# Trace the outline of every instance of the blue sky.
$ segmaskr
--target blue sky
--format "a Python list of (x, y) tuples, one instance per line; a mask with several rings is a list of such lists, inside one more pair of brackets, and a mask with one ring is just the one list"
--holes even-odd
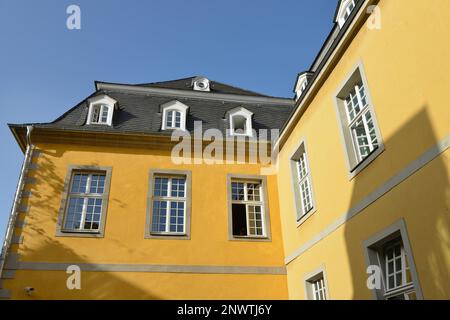
[[(308, 69), (331, 28), (337, 0), (247, 0), (226, 0), (192, 1), (170, 0), (39, 0), (0, 0), (0, 102), (1, 114), (0, 129), (2, 178), (0, 182), (0, 237), (3, 237), (15, 190), (23, 156), (6, 124), (10, 123), (47, 122), (53, 120), (93, 92), (95, 80), (125, 83), (138, 83), (162, 81), (198, 75), (203, 75), (211, 79), (270, 95), (292, 97), (292, 89), (297, 73)], [(66, 7), (76, 3), (81, 9), (81, 30), (67, 30), (66, 25)]]

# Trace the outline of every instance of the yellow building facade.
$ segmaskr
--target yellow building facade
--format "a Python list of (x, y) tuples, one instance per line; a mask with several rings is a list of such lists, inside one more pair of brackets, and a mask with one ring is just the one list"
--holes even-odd
[[(169, 82), (137, 86), (96, 82), (96, 92), (50, 124), (9, 125), (26, 157), (4, 247), (0, 298), (16, 299), (450, 299), (450, 165), (448, 148), (450, 143), (449, 66), (450, 4), (445, 0), (436, 0), (432, 6), (425, 2), (400, 0), (339, 1), (333, 30), (309, 71), (299, 75), (295, 88), (295, 100), (263, 96), (198, 77)], [(177, 143), (170, 140), (173, 129), (193, 133), (195, 120), (203, 121), (202, 138), (207, 129), (217, 129), (227, 137), (247, 139), (245, 161), (211, 162), (196, 157), (195, 150), (207, 150), (208, 142), (189, 141), (192, 153), (183, 164), (173, 160), (173, 151)], [(248, 151), (271, 140), (275, 162), (249, 161)], [(280, 136), (264, 136), (251, 130), (281, 129)], [(233, 155), (241, 150), (233, 144)], [(72, 281), (77, 274), (79, 269), (79, 283)], [(252, 144), (252, 138), (259, 138), (259, 143)]]
[[(290, 299), (311, 298), (315, 277), (324, 278), (327, 298), (335, 299), (404, 298), (402, 288), (411, 284), (409, 298), (446, 299), (450, 298), (450, 252), (448, 242), (450, 222), (449, 155), (450, 109), (446, 103), (450, 92), (446, 87), (450, 81), (446, 59), (450, 52), (448, 42), (442, 40), (450, 37), (449, 18), (450, 7), (447, 1), (435, 1), (432, 6), (422, 2), (394, 1), (364, 1), (332, 53), (297, 103), (295, 116), (290, 119), (279, 141), (280, 146), (278, 179), (280, 211)], [(353, 88), (363, 85), (371, 117), (377, 144), (363, 159), (350, 159), (357, 152), (353, 137), (345, 137), (346, 132), (355, 133), (345, 114), (346, 100), (350, 95), (364, 104)], [(297, 219), (294, 183), (298, 183), (292, 171), (301, 142), (305, 145), (313, 202), (311, 211)], [(393, 241), (403, 242), (399, 260), (410, 268), (402, 275), (407, 279), (388, 278), (391, 266), (383, 247)], [(367, 285), (371, 265), (381, 265), (384, 284), (380, 289), (370, 290)], [(400, 290), (389, 295), (388, 281), (393, 281)], [(427, 17), (434, 22), (423, 23), (422, 17)], [(365, 117), (363, 108), (360, 112)]]

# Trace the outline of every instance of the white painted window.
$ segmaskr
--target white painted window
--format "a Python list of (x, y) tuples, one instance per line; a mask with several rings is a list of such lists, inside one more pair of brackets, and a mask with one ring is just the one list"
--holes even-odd
[(302, 210), (303, 214), (307, 214), (311, 210), (313, 209), (313, 203), (311, 187), (311, 182), (308, 164), (307, 160), (307, 156), (304, 148), (297, 163), (298, 182), (301, 200)]
[(313, 292), (314, 300), (326, 300), (325, 287), (323, 276), (315, 280), (311, 283)]
[(229, 126), (230, 135), (235, 136), (253, 136), (252, 121), (252, 117), (253, 113), (243, 107), (239, 107), (229, 111), (228, 112), (229, 121), (230, 127)]
[(342, 0), (341, 6), (339, 9), (338, 14), (337, 21), (340, 27), (342, 27), (349, 17), (351, 13), (355, 7), (355, 0), (344, 0), (343, 2)]
[(299, 99), (307, 87), (309, 82), (309, 80), (313, 75), (313, 73), (309, 72), (304, 72), (298, 75), (294, 90), (296, 95), (296, 99)]
[(233, 236), (238, 237), (266, 237), (266, 230), (264, 218), (264, 205), (262, 185), (260, 181), (232, 180), (231, 185), (232, 225)]
[(373, 119), (367, 98), (364, 86), (362, 82), (358, 82), (352, 89), (345, 100), (345, 107), (348, 123), (348, 129), (353, 140), (353, 144), (358, 162), (363, 160), (378, 147), (378, 141)]
[(180, 129), (181, 127), (181, 112), (177, 110), (169, 110), (167, 111), (166, 120), (166, 129)]
[(87, 122), (88, 125), (94, 124), (101, 125), (107, 125), (111, 126), (113, 117), (114, 110), (114, 106), (117, 101), (111, 98), (106, 95), (100, 95), (89, 99), (89, 106)]
[(348, 162), (349, 176), (352, 178), (373, 161), (384, 149), (382, 138), (376, 120), (375, 111), (366, 79), (362, 63), (358, 63), (348, 79), (343, 81), (336, 95), (336, 109), (340, 126), (342, 131), (342, 136)]
[(103, 204), (103, 195), (105, 191), (105, 185), (106, 173), (96, 172), (90, 172), (74, 171), (72, 175), (68, 197), (68, 202), (64, 222), (64, 231), (98, 231), (100, 227)]
[(91, 118), (90, 120), (90, 124), (108, 124), (109, 106), (105, 105), (94, 105), (92, 108)]
[(383, 249), (385, 282), (385, 298), (389, 300), (405, 300), (416, 299), (416, 295), (407, 256), (401, 239), (399, 239), (386, 245)]
[(162, 234), (186, 234), (186, 177), (177, 175), (173, 176), (167, 175), (155, 175), (153, 183), (153, 193), (152, 197), (153, 205), (151, 233)]
[(291, 169), (293, 177), (292, 177), (294, 185), (295, 205), (297, 222), (300, 223), (306, 219), (310, 215), (314, 212), (315, 205), (314, 200), (312, 186), (312, 181), (305, 141), (302, 141), (298, 148), (291, 157)]
[(306, 276), (305, 279), (306, 298), (309, 300), (328, 300), (328, 292), (326, 284), (327, 283), (325, 275), (325, 270), (323, 266), (316, 271)]
[(163, 111), (162, 124), (162, 130), (186, 130), (186, 117), (188, 108), (189, 107), (180, 102), (175, 100), (164, 104), (161, 106)]

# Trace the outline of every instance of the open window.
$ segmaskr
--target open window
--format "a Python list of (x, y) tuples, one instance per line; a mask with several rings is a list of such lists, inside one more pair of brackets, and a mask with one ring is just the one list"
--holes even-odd
[(87, 121), (86, 125), (91, 125), (95, 124), (100, 125), (107, 125), (111, 126), (113, 117), (114, 110), (115, 104), (116, 106), (117, 101), (106, 95), (100, 95), (89, 99), (89, 108)]
[(248, 238), (259, 239), (266, 239), (269, 237), (268, 216), (266, 202), (266, 192), (265, 188), (266, 184), (264, 179), (259, 179), (255, 177), (246, 177), (229, 177), (228, 183), (229, 185), (229, 203), (230, 225), (230, 239), (244, 239)]
[(176, 100), (164, 104), (161, 106), (163, 115), (162, 120), (162, 130), (186, 130), (186, 117), (188, 106)]

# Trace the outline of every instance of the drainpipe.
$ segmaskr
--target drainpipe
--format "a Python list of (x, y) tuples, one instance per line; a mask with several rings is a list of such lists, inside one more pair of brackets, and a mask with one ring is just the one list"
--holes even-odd
[(3, 271), (12, 239), (14, 232), (15, 225), (19, 209), (20, 204), (22, 199), (22, 194), (29, 165), (31, 162), (33, 146), (31, 142), (31, 133), (33, 129), (33, 125), (27, 126), (26, 144), (27, 143), (25, 155), (20, 174), (14, 198), (14, 201), (11, 210), (7, 227), (3, 244), (0, 259), (0, 280), (2, 277)]

